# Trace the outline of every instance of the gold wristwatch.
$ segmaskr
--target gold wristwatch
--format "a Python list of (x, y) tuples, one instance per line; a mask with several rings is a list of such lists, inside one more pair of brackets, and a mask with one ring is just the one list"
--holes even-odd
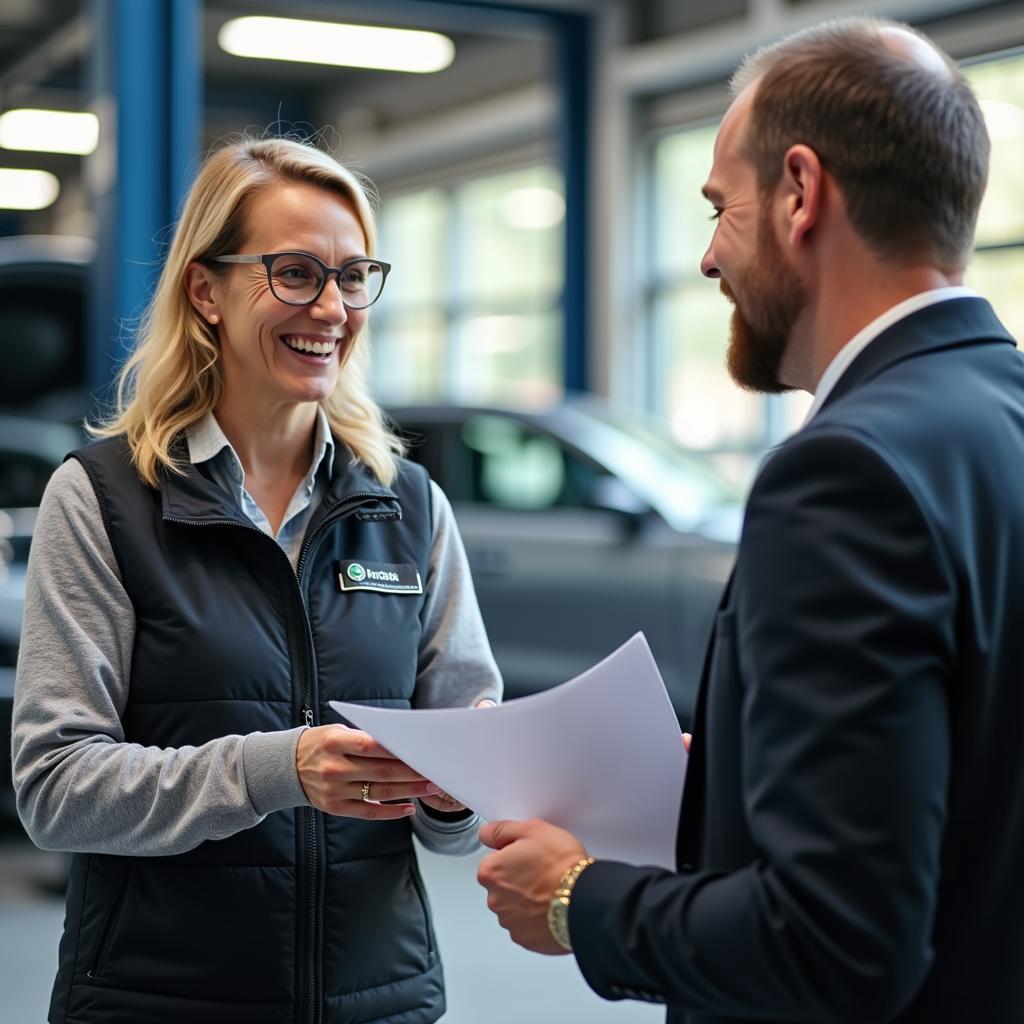
[(556, 890), (549, 903), (547, 918), (550, 931), (557, 942), (566, 950), (571, 951), (572, 947), (569, 932), (568, 914), (572, 891), (579, 877), (586, 868), (595, 862), (593, 857), (586, 857), (573, 864), (563, 875)]

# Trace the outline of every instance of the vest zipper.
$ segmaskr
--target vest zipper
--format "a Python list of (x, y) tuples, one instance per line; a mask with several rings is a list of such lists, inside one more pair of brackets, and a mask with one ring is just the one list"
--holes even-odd
[[(306, 607), (302, 573), (314, 542), (321, 536), (326, 527), (349, 515), (361, 506), (372, 501), (396, 500), (395, 496), (376, 492), (359, 492), (348, 496), (337, 504), (304, 540), (294, 574), (298, 589), (297, 611), (304, 634), (301, 646), (302, 676), (302, 713), (304, 724), (312, 728), (316, 722), (314, 707), (314, 662), (311, 656), (312, 636)], [(319, 1018), (317, 997), (318, 897), (322, 872), (319, 855), (320, 841), (318, 822), (319, 813), (313, 808), (302, 808), (305, 821), (305, 842), (308, 870), (299, 872), (298, 877), (307, 879), (306, 907), (308, 912), (306, 943), (301, 970), (304, 976), (305, 1005), (302, 1019), (308, 1024), (317, 1024)], [(254, 531), (269, 538), (283, 555), (283, 551), (275, 541), (253, 524), (229, 518), (201, 520), (165, 516), (165, 520), (191, 526), (233, 526)], [(294, 665), (294, 652), (290, 649), (290, 659)], [(289, 631), (289, 648), (293, 642)]]
[[(318, 895), (321, 885), (319, 813), (309, 807), (306, 822), (306, 840), (309, 886), (307, 896), (308, 916), (307, 945), (304, 965), (306, 998), (307, 1002), (304, 1017), (306, 1024), (317, 1024), (319, 1019), (317, 993), (318, 961)], [(306, 670), (304, 674), (303, 709), (306, 725), (312, 727), (316, 720), (314, 709), (314, 664), (310, 654), (312, 641), (311, 630), (306, 609), (303, 571), (312, 550), (327, 527), (350, 514), (362, 505), (388, 498), (380, 493), (364, 492), (350, 495), (336, 506), (304, 539), (295, 571), (299, 592), (299, 600), (306, 632), (303, 663)]]

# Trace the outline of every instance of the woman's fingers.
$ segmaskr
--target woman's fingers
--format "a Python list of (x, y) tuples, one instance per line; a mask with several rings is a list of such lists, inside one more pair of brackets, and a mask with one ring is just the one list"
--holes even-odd
[(417, 799), (434, 796), (440, 792), (437, 786), (425, 780), (413, 783), (392, 783), (365, 780), (346, 784), (344, 794), (347, 799), (368, 802), (395, 801)]
[[(378, 805), (378, 801), (408, 801), (437, 792), (436, 787), (408, 765), (394, 757), (365, 733), (340, 726), (331, 725), (306, 729), (300, 734), (296, 751), (296, 766), (301, 786), (310, 804), (327, 813), (379, 820), (402, 817), (415, 809), (412, 803), (403, 803)], [(369, 794), (364, 801), (364, 784), (369, 784)]]
[(460, 812), (466, 809), (464, 805), (453, 797), (443, 791), (439, 791), (435, 786), (436, 795), (432, 795), (422, 798), (424, 803), (436, 810), (441, 812), (452, 813)]
[(319, 740), (325, 750), (335, 753), (352, 756), (399, 760), (365, 731), (349, 728), (339, 724), (332, 725), (315, 727), (315, 731), (322, 733)]

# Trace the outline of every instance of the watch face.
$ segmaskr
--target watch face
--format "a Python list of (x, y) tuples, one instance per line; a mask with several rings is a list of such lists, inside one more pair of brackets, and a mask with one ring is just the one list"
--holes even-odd
[(548, 910), (548, 922), (550, 931), (557, 942), (565, 949), (571, 951), (572, 947), (568, 927), (568, 917), (569, 899), (564, 896), (556, 896), (551, 900)]

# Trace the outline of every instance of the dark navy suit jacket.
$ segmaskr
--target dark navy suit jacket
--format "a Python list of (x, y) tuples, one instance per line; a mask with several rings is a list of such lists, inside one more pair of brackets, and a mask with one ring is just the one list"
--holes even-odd
[(600, 861), (581, 875), (570, 909), (570, 930), (580, 968), (594, 990), (606, 997), (667, 1002), (669, 1022), (826, 1021), (1005, 1024), (1024, 1022), (1024, 360), (984, 299), (960, 298), (926, 307), (886, 330), (854, 360), (814, 420), (769, 457), (750, 494), (734, 576), (717, 618), (700, 691), (680, 828), (678, 873)]

